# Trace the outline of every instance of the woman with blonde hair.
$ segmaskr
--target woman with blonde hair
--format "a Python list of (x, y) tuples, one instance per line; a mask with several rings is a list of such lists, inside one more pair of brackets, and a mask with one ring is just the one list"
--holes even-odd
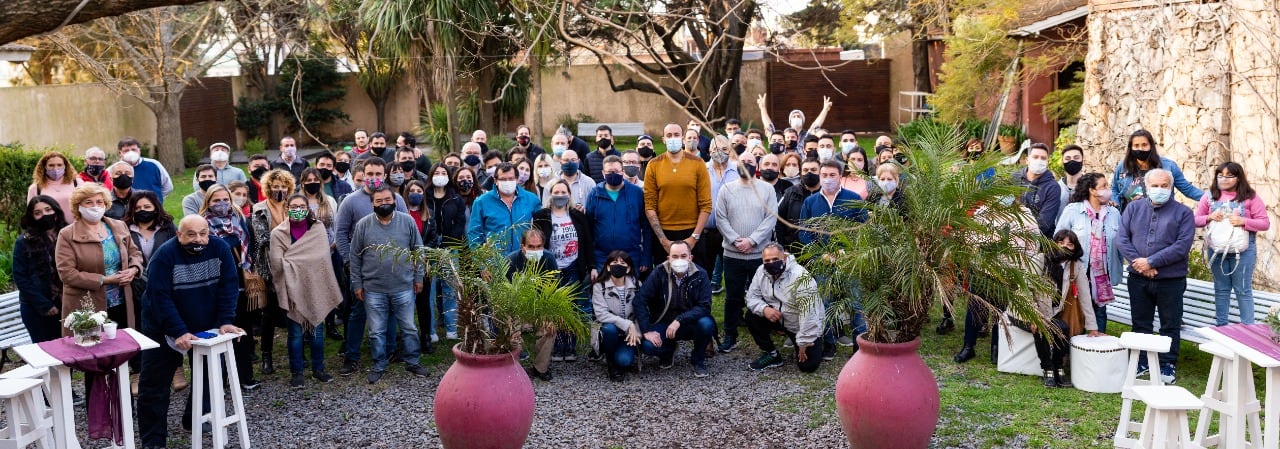
[[(77, 172), (65, 155), (56, 151), (47, 151), (38, 161), (33, 173), (33, 183), (29, 186), (26, 200), (29, 201), (39, 195), (46, 195), (56, 200), (63, 211), (64, 219), (71, 223), (73, 219), (73, 208), (70, 199), (75, 189), (82, 185), (78, 178)], [(108, 195), (107, 207), (111, 206), (111, 200)]]
[[(262, 279), (268, 287), (272, 286), (272, 272), (269, 259), (271, 231), (288, 220), (287, 198), (296, 190), (296, 182), (292, 174), (287, 170), (275, 169), (264, 174), (260, 180), (266, 192), (266, 199), (253, 206), (250, 219), (255, 251), (251, 256), (253, 273)], [(266, 304), (249, 304), (247, 308), (250, 313), (263, 309), (261, 336), (262, 365), (260, 370), (262, 374), (274, 374), (274, 365), (271, 357), (274, 341), (274, 329), (279, 318), (277, 311), (277, 296), (273, 289), (267, 287)]]
[(536, 185), (535, 193), (542, 195), (548, 185), (553, 181), (560, 179), (559, 175), (560, 171), (558, 162), (549, 154), (544, 153), (536, 158), (534, 165), (533, 178)]

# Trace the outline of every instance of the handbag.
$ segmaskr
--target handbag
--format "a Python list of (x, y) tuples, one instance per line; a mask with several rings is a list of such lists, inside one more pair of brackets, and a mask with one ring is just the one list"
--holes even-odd
[(1220, 254), (1238, 254), (1243, 252), (1248, 249), (1249, 245), (1248, 233), (1244, 231), (1242, 226), (1234, 226), (1227, 220), (1221, 220), (1219, 221), (1210, 221), (1207, 227), (1206, 244), (1213, 253)]
[(267, 286), (265, 280), (260, 276), (251, 270), (241, 270), (246, 298), (246, 310), (251, 311), (262, 309), (267, 305)]

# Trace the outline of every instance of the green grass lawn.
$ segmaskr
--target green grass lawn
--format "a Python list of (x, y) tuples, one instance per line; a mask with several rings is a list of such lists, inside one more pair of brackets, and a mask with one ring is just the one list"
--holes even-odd
[(195, 168), (191, 167), (186, 169), (183, 174), (171, 176), (174, 189), (169, 195), (165, 196), (164, 203), (164, 208), (170, 215), (174, 217), (175, 222), (183, 217), (182, 202), (183, 198), (192, 193), (194, 189), (191, 183), (194, 173)]

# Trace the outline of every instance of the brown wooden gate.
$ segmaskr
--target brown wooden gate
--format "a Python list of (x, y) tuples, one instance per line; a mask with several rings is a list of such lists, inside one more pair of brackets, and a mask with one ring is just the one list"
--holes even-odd
[[(835, 134), (848, 128), (860, 133), (891, 131), (890, 59), (878, 59), (855, 61), (824, 60), (822, 64), (828, 67), (839, 66), (828, 70), (808, 70), (799, 67), (817, 67), (811, 56), (807, 61), (798, 60), (790, 63), (772, 61), (768, 62), (768, 109), (771, 118), (779, 128), (786, 126), (788, 113), (794, 109), (799, 109), (805, 113), (806, 127), (821, 113), (823, 96), (832, 98), (833, 106), (826, 119), (823, 127)], [(744, 106), (751, 103), (744, 99)]]
[(195, 137), (201, 149), (207, 152), (208, 145), (218, 142), (226, 142), (234, 147), (236, 140), (235, 111), (231, 77), (205, 77), (187, 87), (180, 102), (181, 123), (183, 139)]

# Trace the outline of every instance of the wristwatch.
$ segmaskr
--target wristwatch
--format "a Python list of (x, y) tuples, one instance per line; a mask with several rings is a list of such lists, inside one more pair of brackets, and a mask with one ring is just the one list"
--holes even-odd
[(696, 233), (692, 234), (691, 233), (691, 237), (696, 240), (700, 240), (700, 234)]

